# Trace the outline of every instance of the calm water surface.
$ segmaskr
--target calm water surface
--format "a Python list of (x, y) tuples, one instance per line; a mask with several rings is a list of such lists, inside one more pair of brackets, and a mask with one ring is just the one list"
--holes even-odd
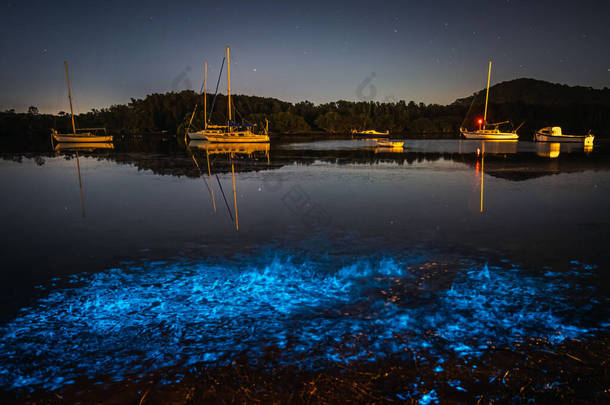
[[(425, 353), (425, 363), (440, 373), (448, 358), (477, 359), (497, 345), (515, 346), (529, 339), (541, 339), (550, 347), (570, 339), (598, 340), (610, 327), (608, 308), (609, 286), (607, 242), (610, 238), (610, 148), (603, 144), (588, 152), (577, 146), (556, 147), (529, 142), (503, 143), (448, 140), (408, 140), (403, 150), (378, 148), (370, 141), (335, 140), (273, 144), (271, 148), (207, 148), (202, 144), (162, 151), (111, 150), (79, 151), (82, 199), (75, 153), (4, 153), (0, 162), (1, 207), (3, 231), (1, 284), (0, 383), (5, 390), (45, 390), (65, 387), (84, 375), (92, 382), (121, 379), (171, 367), (229, 364), (239, 357), (258, 367), (295, 365), (306, 370)], [(407, 393), (415, 399), (431, 388)], [(273, 351), (272, 361), (262, 353)]]

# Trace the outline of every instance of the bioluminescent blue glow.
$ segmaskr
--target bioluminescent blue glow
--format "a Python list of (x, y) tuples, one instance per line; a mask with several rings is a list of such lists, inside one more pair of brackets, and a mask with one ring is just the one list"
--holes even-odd
[[(139, 375), (165, 367), (227, 364), (239, 358), (264, 368), (270, 362), (316, 369), (356, 360), (373, 361), (390, 356), (410, 356), (420, 352), (442, 373), (441, 365), (447, 356), (479, 356), (491, 345), (511, 345), (529, 338), (542, 338), (552, 344), (589, 334), (605, 328), (582, 318), (582, 308), (574, 306), (570, 298), (580, 287), (555, 273), (552, 277), (531, 275), (514, 266), (492, 267), (475, 262), (453, 266), (435, 274), (443, 280), (437, 282), (424, 268), (411, 265), (408, 259), (388, 258), (383, 259), (365, 258), (354, 259), (351, 265), (333, 267), (330, 261), (297, 260), (278, 253), (275, 257), (245, 257), (236, 262), (184, 262), (131, 265), (92, 275), (73, 276), (64, 288), (53, 289), (33, 306), (22, 310), (18, 317), (0, 328), (0, 386), (11, 389), (22, 387), (52, 389), (71, 383), (78, 376), (96, 377), (105, 376), (118, 380), (128, 375)], [(437, 400), (431, 390), (429, 400)]]
[(431, 390), (431, 391), (423, 395), (419, 400), (419, 404), (422, 405), (429, 405), (435, 403), (435, 404), (439, 403), (437, 394), (436, 394), (435, 390)]

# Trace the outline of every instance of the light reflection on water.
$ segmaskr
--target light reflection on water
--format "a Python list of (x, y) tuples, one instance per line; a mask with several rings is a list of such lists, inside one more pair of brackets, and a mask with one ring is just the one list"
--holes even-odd
[[(483, 364), (496, 347), (509, 346), (509, 351), (536, 350), (576, 337), (593, 346), (609, 328), (606, 242), (609, 229), (607, 202), (610, 180), (607, 149), (597, 148), (588, 155), (570, 146), (552, 150), (530, 142), (498, 143), (482, 142), (409, 140), (401, 153), (378, 150), (365, 142), (345, 140), (273, 145), (256, 156), (229, 156), (196, 146), (176, 153), (99, 152), (80, 156), (87, 218), (80, 216), (77, 171), (73, 155), (36, 157), (4, 156), (0, 162), (4, 232), (8, 236), (0, 246), (6, 270), (0, 274), (2, 321), (0, 328), (0, 389), (55, 389), (74, 382), (80, 390), (83, 376), (97, 383), (151, 373), (161, 377), (185, 375), (195, 363), (210, 366), (246, 362), (259, 371), (278, 365), (313, 370), (337, 367), (356, 371), (397, 360), (439, 375), (444, 382), (435, 386), (409, 381), (410, 391), (396, 394), (401, 401), (416, 398), (422, 403), (438, 403), (444, 384), (458, 391), (473, 390), (451, 373), (451, 365)], [(239, 232), (230, 215), (239, 205)], [(232, 165), (235, 169), (236, 194), (232, 193)], [(32, 285), (45, 285), (33, 295)], [(496, 264), (496, 257), (511, 259)]]
[(579, 281), (597, 271), (595, 267), (572, 262), (573, 273), (565, 274), (549, 272), (538, 277), (514, 265), (488, 266), (484, 261), (465, 259), (456, 264), (439, 264), (414, 254), (397, 257), (356, 257), (347, 265), (333, 266), (332, 261), (301, 258), (276, 251), (254, 257), (242, 257), (233, 261), (199, 262), (182, 261), (133, 264), (91, 275), (76, 275), (55, 282), (65, 287), (51, 287), (47, 295), (0, 329), (0, 385), (6, 388), (58, 388), (83, 375), (92, 378), (106, 376), (117, 380), (170, 366), (188, 367), (194, 364), (222, 365), (244, 357), (253, 365), (293, 364), (306, 369), (317, 369), (358, 360), (373, 361), (387, 357), (424, 355), (433, 363), (443, 364), (447, 357), (477, 357), (486, 352), (490, 345), (512, 345), (530, 338), (542, 339), (553, 345), (566, 339), (587, 336), (610, 328), (607, 320), (585, 317), (608, 303)]

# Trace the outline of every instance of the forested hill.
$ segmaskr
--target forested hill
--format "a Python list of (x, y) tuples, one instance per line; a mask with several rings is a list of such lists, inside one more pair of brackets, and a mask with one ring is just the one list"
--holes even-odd
[[(305, 133), (315, 131), (346, 135), (352, 129), (374, 129), (412, 136), (444, 133), (446, 137), (457, 136), (461, 124), (472, 128), (477, 117), (482, 116), (484, 93), (478, 92), (472, 104), (472, 96), (460, 99), (448, 106), (401, 101), (390, 103), (339, 101), (316, 105), (307, 101), (294, 104), (272, 98), (238, 95), (233, 98), (237, 121), (253, 122), (260, 126), (268, 119), (271, 132), (275, 134)], [(576, 86), (572, 87), (531, 79), (517, 79), (495, 85), (490, 90), (488, 122), (511, 120), (515, 125), (525, 121), (519, 132), (523, 140), (530, 139), (536, 129), (551, 125), (560, 125), (567, 131), (581, 133), (591, 130), (599, 137), (610, 137), (610, 89), (600, 90)], [(114, 135), (150, 134), (154, 133), (183, 134), (194, 109), (198, 104), (192, 127), (196, 130), (202, 126), (203, 116), (201, 109), (202, 97), (194, 92), (188, 91), (149, 95), (142, 99), (133, 99), (128, 103), (80, 114), (76, 118), (77, 127), (106, 127)], [(0, 112), (0, 136), (48, 137), (51, 127), (65, 132), (70, 130), (69, 114), (60, 111), (57, 115), (40, 114), (33, 105), (27, 113)], [(226, 123), (227, 102), (225, 95), (218, 95), (211, 118), (212, 123)], [(208, 94), (207, 105), (211, 107), (213, 96)]]
[[(599, 105), (610, 106), (610, 89), (606, 88), (602, 89), (596, 89), (589, 87), (564, 85), (528, 78), (522, 78), (503, 82), (490, 87), (490, 100), (498, 104), (519, 102), (530, 105), (570, 105), (574, 104), (589, 105)], [(455, 104), (463, 104), (470, 105), (473, 96), (456, 100)], [(477, 103), (483, 103), (485, 89), (482, 90), (476, 94), (477, 98)]]

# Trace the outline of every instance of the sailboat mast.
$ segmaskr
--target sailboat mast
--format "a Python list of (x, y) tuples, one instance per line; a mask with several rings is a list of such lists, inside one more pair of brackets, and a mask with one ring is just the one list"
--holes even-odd
[(231, 163), (232, 174), (233, 184), (234, 204), (235, 220), (235, 227), (237, 232), (239, 230), (238, 213), (237, 209), (238, 209), (237, 203), (236, 192), (236, 188), (235, 175), (233, 159), (233, 155), (232, 153), (230, 157)]
[(67, 61), (64, 61), (66, 77), (68, 93), (70, 109), (71, 113), (71, 119), (73, 131), (73, 134), (76, 135), (74, 118), (72, 102), (70, 86), (68, 71)]
[(483, 124), (483, 128), (484, 130), (487, 122), (486, 119), (488, 102), (489, 90), (490, 82), (490, 78), (492, 63), (492, 61), (489, 61), (489, 65), (488, 76), (487, 85), (486, 96), (484, 112)]
[(207, 129), (207, 62), (208, 61), (204, 62), (204, 94), (203, 99), (204, 119), (204, 129)]
[(231, 78), (230, 67), (229, 50), (229, 46), (227, 46), (226, 51), (227, 64), (228, 74), (228, 113), (229, 127), (229, 131), (231, 131), (231, 126), (230, 126), (232, 118), (231, 109)]

